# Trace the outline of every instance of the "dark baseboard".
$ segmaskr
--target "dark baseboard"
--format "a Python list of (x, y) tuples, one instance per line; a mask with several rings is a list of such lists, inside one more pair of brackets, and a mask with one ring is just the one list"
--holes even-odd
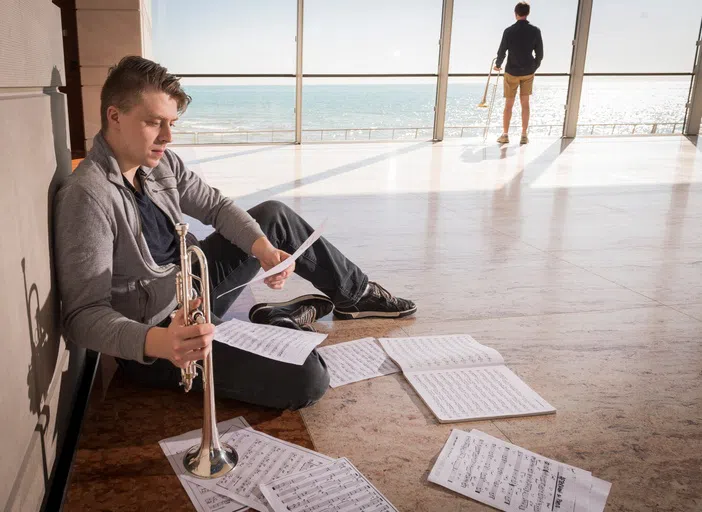
[(67, 493), (78, 444), (93, 385), (99, 364), (100, 357), (99, 353), (87, 350), (83, 372), (78, 385), (73, 405), (71, 418), (66, 431), (66, 436), (60, 449), (60, 453), (55, 461), (54, 470), (41, 510), (45, 512), (54, 512), (62, 509)]

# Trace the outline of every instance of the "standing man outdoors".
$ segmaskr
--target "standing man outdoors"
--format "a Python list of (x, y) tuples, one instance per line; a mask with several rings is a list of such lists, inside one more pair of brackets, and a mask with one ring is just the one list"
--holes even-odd
[(517, 22), (505, 29), (498, 51), (495, 70), (500, 71), (507, 52), (507, 62), (504, 77), (504, 90), (505, 104), (503, 118), (503, 133), (496, 141), (501, 144), (509, 142), (508, 133), (517, 90), (519, 89), (522, 117), (522, 133), (519, 144), (529, 143), (527, 134), (530, 112), (529, 98), (532, 92), (535, 71), (539, 68), (543, 57), (543, 44), (540, 29), (528, 22), (527, 18), (530, 13), (530, 6), (528, 2), (522, 1), (516, 5), (514, 11)]

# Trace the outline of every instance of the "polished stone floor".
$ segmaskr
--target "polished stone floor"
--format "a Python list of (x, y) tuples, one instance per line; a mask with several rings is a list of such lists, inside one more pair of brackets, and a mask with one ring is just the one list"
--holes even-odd
[[(189, 147), (175, 148), (185, 162), (214, 186), (246, 208), (268, 199), (283, 200), (316, 226), (327, 218), (325, 235), (376, 280), (395, 293), (417, 301), (418, 315), (402, 320), (319, 321), (318, 329), (329, 334), (326, 345), (360, 338), (466, 333), (503, 354), (508, 366), (557, 409), (556, 415), (441, 425), (401, 375), (393, 375), (332, 389), (319, 403), (301, 412), (304, 423), (314, 448), (330, 456), (347, 456), (400, 511), (452, 511), (489, 510), (486, 506), (427, 482), (427, 476), (451, 430), (476, 428), (536, 452), (589, 471), (613, 484), (606, 511), (702, 511), (702, 146), (684, 137), (536, 139), (526, 146), (499, 146), (469, 139), (431, 142)], [(247, 300), (283, 300), (313, 289), (296, 276), (281, 293), (256, 285)]]
[[(318, 324), (333, 343), (365, 337), (466, 333), (501, 352), (508, 365), (557, 409), (556, 415), (440, 425), (400, 374), (331, 389), (322, 401), (301, 413), (317, 450), (329, 455), (348, 457), (402, 511), (484, 510), (488, 508), (427, 482), (427, 475), (452, 428), (477, 428), (544, 455), (585, 469), (613, 484), (606, 510), (702, 511), (702, 150), (694, 139), (679, 137), (644, 138), (542, 139), (523, 147), (513, 144), (502, 148), (473, 139), (439, 143), (350, 144), (258, 147), (177, 148), (184, 160), (214, 185), (246, 207), (271, 198), (287, 202), (314, 225), (327, 218), (326, 236), (375, 279), (397, 294), (414, 299), (420, 308), (415, 318), (399, 321), (373, 320), (341, 322), (327, 318)], [(311, 288), (297, 279), (282, 293), (254, 287), (256, 300), (286, 298)]]

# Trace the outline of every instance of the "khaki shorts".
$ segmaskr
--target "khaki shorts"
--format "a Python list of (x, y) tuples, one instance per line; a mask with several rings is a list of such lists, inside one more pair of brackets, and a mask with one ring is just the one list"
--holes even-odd
[(528, 96), (532, 94), (534, 78), (534, 74), (523, 76), (514, 76), (504, 72), (504, 98), (515, 98), (518, 87), (520, 90), (520, 96)]

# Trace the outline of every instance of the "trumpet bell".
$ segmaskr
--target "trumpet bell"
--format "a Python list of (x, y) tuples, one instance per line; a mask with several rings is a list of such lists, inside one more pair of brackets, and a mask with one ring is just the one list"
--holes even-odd
[(232, 447), (225, 443), (220, 443), (220, 449), (209, 449), (200, 445), (193, 446), (187, 453), (184, 458), (184, 464), (187, 471), (194, 476), (205, 479), (217, 478), (226, 474), (232, 470), (238, 464), (238, 454)]

